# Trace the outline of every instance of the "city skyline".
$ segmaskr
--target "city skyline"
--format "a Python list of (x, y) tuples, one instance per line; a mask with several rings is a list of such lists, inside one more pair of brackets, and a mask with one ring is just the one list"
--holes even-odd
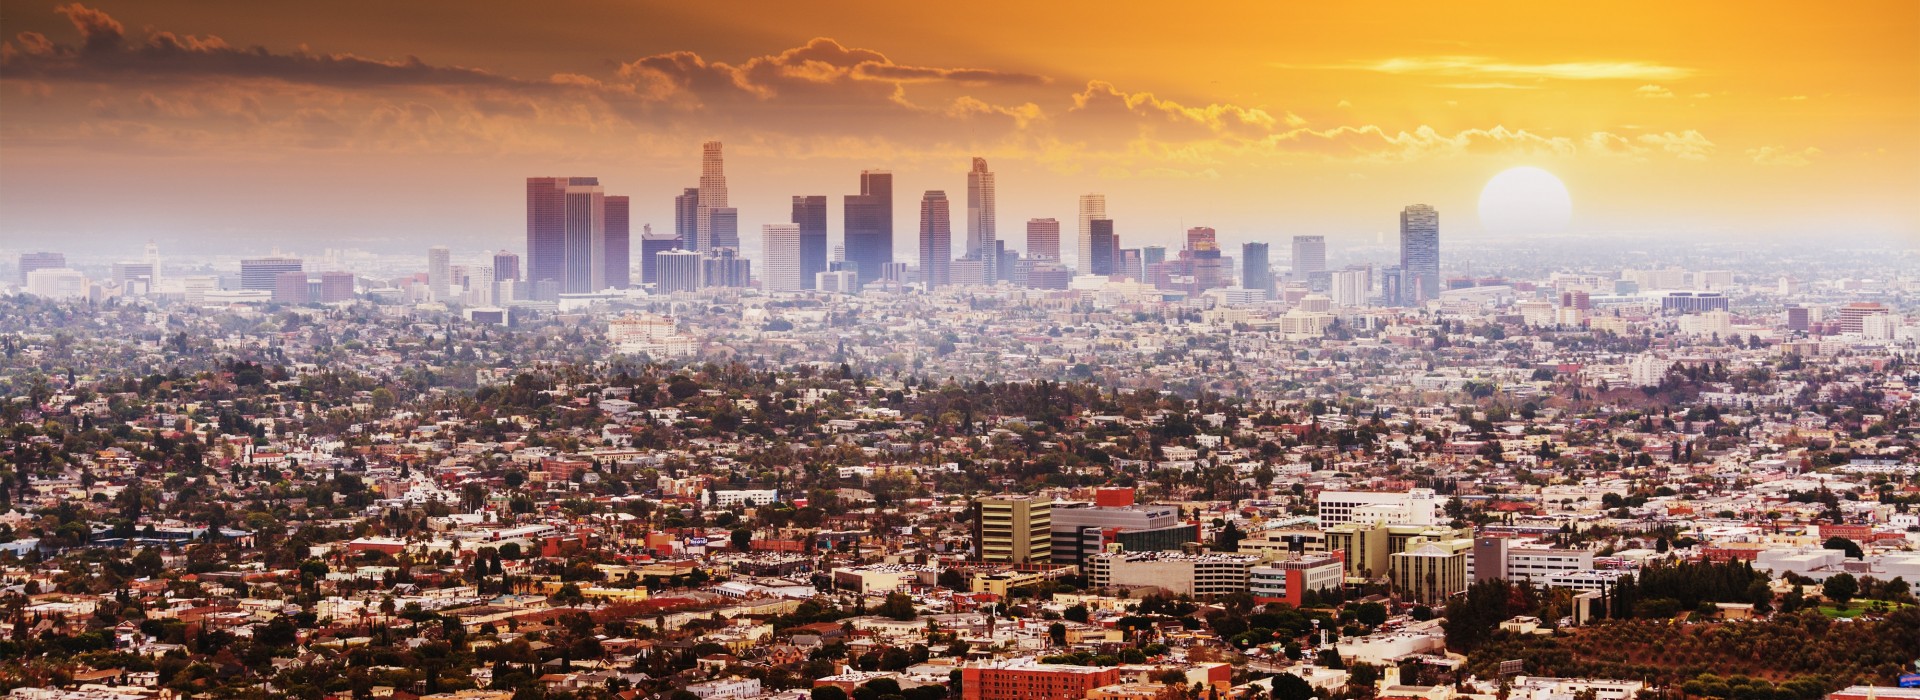
[[(826, 11), (794, 23), (750, 29), (715, 8), (603, 7), (602, 25), (666, 12), (708, 31), (642, 34), (618, 44), (595, 32), (578, 46), (537, 39), (512, 56), (433, 31), (418, 16), (391, 16), (392, 32), (360, 37), (340, 17), (224, 17), (202, 10), (116, 2), (63, 6), (10, 2), (0, 133), (8, 240), (45, 235), (160, 242), (177, 251), (245, 239), (291, 246), (322, 239), (364, 245), (502, 247), (516, 237), (503, 196), (527, 172), (591, 172), (633, 196), (632, 223), (670, 228), (673, 195), (688, 183), (687, 148), (712, 139), (732, 143), (729, 201), (753, 251), (759, 224), (781, 222), (788, 197), (862, 169), (889, 169), (903, 192), (960, 189), (970, 157), (993, 161), (1007, 220), (1067, 217), (1078, 193), (1103, 192), (1128, 229), (1157, 240), (1204, 220), (1227, 245), (1307, 234), (1359, 242), (1396, 228), (1389, 211), (1417, 200), (1451, 212), (1451, 234), (1479, 236), (1475, 197), (1493, 174), (1528, 164), (1559, 175), (1573, 196), (1571, 231), (1756, 237), (1837, 234), (1898, 242), (1915, 240), (1920, 207), (1900, 194), (1920, 188), (1911, 121), (1919, 106), (1920, 64), (1902, 32), (1920, 23), (1920, 10), (1908, 3), (1863, 4), (1838, 13), (1784, 4), (1773, 8), (1808, 21), (1775, 21), (1742, 5), (1706, 4), (1671, 13), (1654, 28), (1628, 22), (1629, 11), (1572, 22), (1546, 9), (1496, 4), (1439, 16), (1413, 6), (1380, 23), (1337, 9), (1239, 7), (1248, 29), (1223, 26), (1176, 71), (1084, 42), (999, 42), (989, 51), (940, 37), (894, 36), (879, 29), (897, 11)], [(1187, 46), (1202, 20), (1115, 10), (1093, 20), (1109, 37)], [(1255, 41), (1251, 31), (1310, 21), (1365, 28), (1349, 46), (1283, 32), (1287, 42)], [(52, 184), (82, 179), (121, 196), (84, 219), (69, 217), (75, 195)], [(216, 205), (184, 184), (210, 171), (228, 173), (239, 194)], [(406, 192), (344, 173), (372, 171), (410, 181)], [(1668, 38), (1710, 29), (1717, 40), (1692, 47)], [(577, 7), (553, 17), (562, 26), (587, 22)], [(913, 226), (913, 212), (894, 210), (893, 228)], [(1784, 25), (1803, 35), (1782, 43)]]

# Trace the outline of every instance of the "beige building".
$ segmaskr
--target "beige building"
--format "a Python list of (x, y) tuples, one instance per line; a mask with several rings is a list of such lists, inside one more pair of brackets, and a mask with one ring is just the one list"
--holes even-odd
[(977, 558), (982, 561), (1021, 564), (1051, 562), (1051, 501), (1020, 495), (1001, 495), (982, 498), (975, 502), (974, 537)]

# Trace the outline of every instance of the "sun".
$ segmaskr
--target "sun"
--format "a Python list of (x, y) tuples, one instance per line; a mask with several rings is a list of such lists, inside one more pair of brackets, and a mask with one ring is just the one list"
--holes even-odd
[(1508, 169), (1494, 176), (1485, 186), (1480, 197), (1478, 210), (1483, 230), (1490, 233), (1513, 234), (1555, 233), (1566, 229), (1571, 219), (1571, 201), (1567, 188), (1556, 176), (1538, 167), (1522, 166)]

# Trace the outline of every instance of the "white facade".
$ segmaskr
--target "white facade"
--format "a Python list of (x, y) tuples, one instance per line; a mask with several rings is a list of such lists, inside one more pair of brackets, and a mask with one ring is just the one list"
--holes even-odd
[(1317, 498), (1318, 518), (1322, 529), (1344, 524), (1368, 520), (1394, 524), (1432, 525), (1438, 522), (1439, 500), (1432, 489), (1412, 489), (1406, 492), (1378, 492), (1322, 491)]
[(716, 506), (725, 508), (740, 505), (765, 505), (778, 501), (778, 489), (739, 489), (737, 490), (713, 490), (713, 501)]
[(450, 250), (444, 246), (432, 246), (428, 252), (428, 285), (434, 301), (447, 302), (451, 301), (450, 296), (451, 273)]
[(63, 299), (83, 297), (88, 294), (88, 281), (84, 274), (76, 270), (68, 268), (47, 268), (30, 271), (27, 276), (27, 292), (37, 296), (56, 299)]
[(798, 224), (788, 223), (763, 224), (763, 282), (767, 291), (800, 291), (803, 287), (800, 254), (800, 228)]
[(1341, 307), (1365, 307), (1371, 292), (1371, 277), (1368, 270), (1343, 270), (1332, 273), (1331, 293), (1334, 304)]
[(1673, 364), (1672, 361), (1649, 353), (1636, 356), (1628, 362), (1627, 367), (1630, 382), (1635, 386), (1643, 387), (1659, 385)]

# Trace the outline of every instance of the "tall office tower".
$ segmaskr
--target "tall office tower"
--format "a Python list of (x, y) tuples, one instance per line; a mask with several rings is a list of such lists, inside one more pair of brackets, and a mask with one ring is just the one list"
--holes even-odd
[(843, 237), (846, 250), (846, 261), (854, 265), (862, 287), (882, 279), (884, 266), (893, 261), (893, 219), (892, 176), (889, 171), (862, 171), (860, 178), (860, 195), (846, 195), (843, 209), (844, 221)]
[(803, 289), (814, 289), (817, 273), (827, 271), (827, 196), (793, 196), (792, 201), (791, 223), (799, 226), (799, 252), (801, 284)]
[(736, 208), (730, 207), (709, 208), (710, 238), (708, 250), (727, 248), (738, 250), (740, 246), (740, 239), (738, 233), (738, 213)]
[(150, 240), (145, 246), (142, 261), (151, 267), (150, 282), (157, 287), (163, 273), (162, 262), (156, 243)]
[(1406, 302), (1406, 293), (1405, 289), (1406, 277), (1404, 270), (1399, 265), (1382, 268), (1378, 287), (1383, 306), (1403, 306)]
[(691, 250), (698, 239), (698, 222), (699, 188), (684, 188), (683, 193), (675, 197), (675, 220), (674, 235), (682, 241), (682, 248)]
[(337, 271), (321, 272), (320, 279), (320, 295), (318, 300), (322, 303), (333, 303), (351, 299), (355, 292), (355, 277), (351, 272)]
[(629, 223), (630, 201), (628, 196), (606, 196), (604, 200), (605, 212), (605, 226), (603, 264), (603, 273), (604, 284), (599, 288), (625, 289), (631, 286), (630, 232)]
[(1143, 266), (1150, 266), (1166, 262), (1166, 248), (1163, 246), (1146, 246), (1142, 248), (1142, 260)]
[(277, 288), (277, 280), (280, 274), (286, 272), (304, 272), (303, 262), (300, 258), (278, 257), (242, 259), (241, 266), (242, 289), (250, 290), (273, 291)]
[(714, 210), (728, 207), (728, 195), (722, 155), (722, 144), (717, 141), (703, 143), (702, 173), (700, 178), (695, 237), (691, 249), (702, 252), (718, 246), (713, 231), (712, 214)]
[(975, 553), (980, 561), (1020, 564), (1050, 562), (1052, 541), (1051, 501), (1027, 495), (998, 495), (979, 499), (972, 506), (975, 511), (972, 524)]
[(557, 284), (563, 279), (565, 268), (565, 229), (566, 189), (572, 177), (529, 177), (527, 181), (527, 263), (526, 278), (530, 283), (549, 279)]
[(428, 284), (434, 301), (447, 302), (453, 301), (449, 298), (452, 273), (450, 258), (450, 250), (445, 246), (431, 246), (428, 252)]
[(1105, 195), (1099, 194), (1085, 194), (1079, 198), (1079, 220), (1076, 269), (1080, 274), (1091, 274), (1092, 243), (1091, 232), (1091, 222), (1095, 219), (1107, 218)]
[(921, 205), (919, 244), (920, 248), (920, 275), (924, 287), (929, 290), (950, 284), (951, 244), (950, 205), (944, 191), (930, 190), (925, 192)]
[(1115, 267), (1115, 274), (1137, 282), (1144, 279), (1144, 267), (1142, 263), (1141, 250), (1137, 248), (1118, 249)]
[(802, 236), (801, 225), (792, 223), (763, 225), (764, 270), (762, 278), (765, 291), (797, 291), (808, 287), (802, 279), (803, 269)]
[(508, 250), (500, 250), (493, 255), (493, 276), (496, 281), (515, 281), (521, 279), (520, 272), (520, 256)]
[(829, 262), (830, 269), (837, 269), (834, 265), (846, 262), (846, 247), (844, 243), (833, 247)]
[(1242, 288), (1261, 291), (1268, 298), (1272, 298), (1275, 288), (1269, 260), (1269, 244), (1264, 242), (1243, 243), (1242, 254)]
[(496, 304), (496, 295), (495, 282), (492, 268), (485, 266), (477, 266), (469, 270), (467, 281), (464, 287), (465, 304), (474, 307), (490, 307)]
[(1026, 238), (1027, 256), (1032, 259), (1041, 259), (1058, 260), (1060, 255), (1060, 225), (1056, 218), (1034, 218), (1027, 221), (1026, 228)]
[(1217, 236), (1216, 230), (1210, 227), (1194, 227), (1187, 230), (1186, 243), (1186, 250), (1195, 252), (1204, 251), (1218, 251)]
[(1812, 315), (1810, 309), (1804, 305), (1795, 304), (1786, 306), (1786, 328), (1791, 331), (1805, 332), (1811, 328)]
[(1105, 218), (1097, 218), (1090, 221), (1089, 237), (1091, 245), (1089, 249), (1090, 266), (1085, 274), (1106, 276), (1114, 274), (1117, 241), (1113, 228), (1113, 220)]
[(596, 177), (570, 178), (563, 194), (562, 225), (562, 267), (559, 281), (561, 293), (589, 293), (605, 289), (604, 263), (605, 247), (605, 194)]
[(271, 298), (274, 303), (289, 304), (305, 304), (310, 302), (308, 279), (302, 270), (282, 271), (275, 275)]
[(113, 282), (122, 286), (123, 290), (128, 282), (143, 280), (150, 286), (154, 280), (154, 269), (152, 263), (140, 262), (117, 262), (112, 264), (111, 270)]
[[(1854, 334), (1863, 334), (1865, 329), (1865, 319), (1870, 316), (1889, 313), (1889, 307), (1879, 302), (1853, 302), (1842, 306), (1838, 311), (1839, 324), (1841, 333)], [(1720, 298), (1718, 307), (1709, 307), (1726, 310), (1725, 300)]]
[(1365, 307), (1371, 291), (1371, 270), (1365, 267), (1352, 267), (1331, 274), (1331, 296), (1334, 304), (1343, 307)]
[(27, 277), (31, 272), (41, 269), (61, 269), (66, 267), (66, 261), (63, 253), (53, 252), (29, 252), (20, 254), (18, 262), (20, 285), (23, 287), (27, 285)]
[(674, 249), (662, 251), (656, 257), (657, 292), (664, 294), (694, 291), (700, 287), (702, 267), (701, 254), (690, 250)]
[(1422, 304), (1439, 296), (1440, 285), (1439, 268), (1439, 239), (1437, 210), (1428, 205), (1414, 203), (1401, 211), (1401, 267), (1403, 272), (1402, 295), (1408, 304)]
[(1292, 280), (1306, 280), (1309, 276), (1326, 270), (1326, 252), (1324, 236), (1311, 236), (1297, 235), (1292, 238)]
[(967, 233), (965, 257), (980, 259), (983, 265), (983, 281), (990, 286), (997, 280), (997, 247), (995, 176), (988, 168), (985, 159), (976, 157), (972, 161), (972, 168), (968, 174)]
[(642, 279), (643, 283), (656, 284), (660, 282), (658, 257), (661, 253), (681, 248), (682, 238), (668, 234), (654, 234), (649, 231), (642, 234), (640, 258)]

